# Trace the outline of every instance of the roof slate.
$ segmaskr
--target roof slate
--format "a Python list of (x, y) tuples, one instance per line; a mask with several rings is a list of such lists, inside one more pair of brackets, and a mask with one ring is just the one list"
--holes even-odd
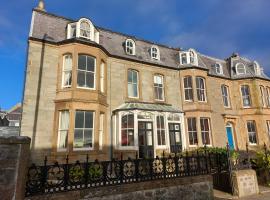
[(127, 102), (118, 107), (115, 111), (134, 110), (140, 110), (151, 111), (168, 112), (181, 113), (183, 112), (179, 109), (175, 108), (170, 105), (166, 104), (147, 103), (135, 102)]
[[(130, 59), (136, 61), (167, 67), (176, 69), (187, 68), (191, 68), (195, 66), (189, 65), (179, 66), (179, 55), (180, 49), (158, 44), (137, 38), (133, 36), (129, 36), (125, 34), (115, 32), (96, 26), (100, 33), (100, 40), (99, 45), (106, 49), (109, 54), (113, 56), (120, 57), (124, 59)], [(268, 76), (264, 73), (259, 76), (254, 76), (253, 62), (243, 58), (239, 57), (239, 59), (233, 59), (231, 67), (230, 64), (230, 58), (226, 60), (223, 60), (206, 56), (197, 52), (198, 58), (198, 64), (197, 68), (200, 68), (204, 70), (208, 70), (208, 74), (224, 78), (234, 79), (256, 77), (267, 79), (270, 80)], [(66, 31), (68, 23), (75, 22), (74, 20), (69, 19), (52, 14), (42, 11), (34, 9), (33, 13), (31, 29), (30, 33), (30, 37), (51, 42), (62, 42), (66, 40)], [(129, 55), (125, 53), (124, 43), (127, 38), (130, 38), (134, 40), (136, 45), (136, 55)], [(237, 61), (240, 62), (244, 62), (247, 67), (247, 73), (243, 76), (236, 75), (234, 68), (234, 66)], [(150, 54), (150, 49), (152, 45), (158, 46), (160, 53), (160, 60), (151, 59)], [(224, 74), (221, 75), (216, 73), (214, 66), (217, 62), (222, 65)], [(94, 42), (90, 41), (85, 40), (83, 41), (90, 44)]]

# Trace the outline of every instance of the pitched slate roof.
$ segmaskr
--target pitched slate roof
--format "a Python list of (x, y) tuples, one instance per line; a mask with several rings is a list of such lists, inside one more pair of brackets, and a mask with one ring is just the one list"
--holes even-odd
[[(116, 32), (100, 27), (95, 26), (99, 31), (100, 36), (100, 40), (99, 45), (106, 49), (109, 54), (113, 56), (151, 64), (167, 67), (175, 69), (188, 68), (193, 68), (193, 65), (189, 65), (179, 66), (179, 54), (182, 50), (175, 48), (155, 43), (124, 34)], [(29, 35), (31, 38), (42, 39), (52, 42), (61, 42), (66, 40), (66, 30), (69, 23), (75, 22), (75, 20), (69, 19), (52, 14), (42, 11), (34, 9), (33, 14), (30, 33)], [(230, 66), (229, 60), (223, 60), (203, 55), (197, 52), (198, 60), (198, 64), (197, 68), (200, 68), (204, 70), (208, 70), (208, 73), (211, 75), (217, 76), (225, 78), (233, 78), (231, 79), (254, 77), (254, 73), (252, 73), (252, 68), (251, 66), (253, 62), (245, 60), (246, 65), (248, 69), (247, 71), (248, 73), (243, 76), (236, 75), (236, 74), (233, 70), (233, 66)], [(136, 55), (129, 55), (125, 53), (124, 43), (127, 38), (133, 39), (136, 45)], [(160, 60), (151, 59), (150, 54), (150, 49), (152, 45), (158, 46), (160, 53)], [(214, 66), (216, 62), (220, 63), (222, 65), (224, 74), (220, 75), (216, 73)], [(74, 39), (79, 41), (83, 40), (85, 42), (91, 44), (95, 43), (89, 40), (79, 39)], [(255, 76), (266, 79), (270, 79), (263, 72), (261, 76)]]
[(172, 107), (172, 105), (164, 104), (150, 103), (132, 102), (127, 102), (123, 104), (116, 109), (115, 108), (114, 112), (119, 111), (137, 110), (153, 111), (166, 112), (182, 113), (183, 112), (179, 109)]

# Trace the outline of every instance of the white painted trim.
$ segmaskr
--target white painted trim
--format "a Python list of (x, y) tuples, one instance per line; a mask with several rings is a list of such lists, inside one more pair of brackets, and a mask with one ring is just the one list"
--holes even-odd
[(36, 12), (34, 11), (33, 11), (31, 19), (30, 29), (29, 33), (29, 37), (32, 37), (33, 35), (33, 31), (35, 16)]
[[(246, 74), (246, 68), (245, 64), (241, 63), (237, 63), (235, 66), (236, 73), (237, 75), (241, 75)], [(243, 65), (244, 67), (244, 73), (239, 73), (238, 70), (239, 65)]]

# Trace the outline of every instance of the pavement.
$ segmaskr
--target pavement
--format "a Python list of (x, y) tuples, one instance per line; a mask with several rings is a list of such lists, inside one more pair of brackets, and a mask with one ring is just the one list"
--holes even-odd
[(270, 187), (259, 186), (259, 189), (260, 191), (258, 195), (254, 195), (246, 197), (239, 198), (235, 196), (232, 196), (231, 194), (216, 190), (214, 190), (214, 200), (231, 200), (235, 199), (240, 200), (270, 200)]

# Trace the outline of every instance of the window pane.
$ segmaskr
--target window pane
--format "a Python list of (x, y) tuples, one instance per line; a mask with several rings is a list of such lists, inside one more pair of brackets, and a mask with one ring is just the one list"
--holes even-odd
[(93, 112), (85, 112), (85, 128), (93, 128)]
[(128, 144), (127, 131), (128, 130), (122, 130), (121, 133), (121, 138), (122, 136), (121, 141), (121, 145), (123, 146), (127, 146)]
[(75, 128), (84, 128), (84, 112), (82, 111), (76, 111), (75, 124)]
[(67, 130), (69, 126), (69, 112), (67, 111), (60, 111), (59, 115), (60, 117), (60, 123), (59, 128), (63, 130)]
[(67, 146), (67, 141), (68, 131), (64, 130), (65, 131), (59, 131), (59, 139), (58, 148), (63, 149), (65, 149)]
[(79, 87), (85, 87), (85, 72), (79, 71), (78, 70), (78, 74), (77, 83)]
[(79, 129), (80, 130), (76, 129), (75, 128), (74, 137), (74, 147), (76, 148), (80, 148), (84, 146), (83, 135), (83, 130)]
[(133, 97), (138, 97), (137, 84), (133, 84)]
[(70, 86), (72, 82), (72, 71), (65, 71), (64, 74), (64, 81), (63, 85), (66, 86)]
[(92, 130), (91, 129), (89, 130), (85, 130), (84, 133), (84, 147), (92, 147)]
[(86, 56), (84, 55), (79, 55), (78, 64), (78, 69), (85, 70), (86, 70)]
[(87, 57), (87, 71), (89, 71), (94, 72), (95, 70), (95, 58), (88, 56)]
[(128, 83), (132, 83), (132, 71), (130, 70), (128, 70)]
[(86, 72), (86, 87), (90, 88), (94, 88), (94, 74), (90, 72)]
[(147, 136), (147, 144), (148, 146), (152, 146), (153, 145), (152, 142), (152, 131), (148, 131), (146, 132)]
[(134, 130), (128, 130), (128, 145), (130, 146), (134, 146)]

